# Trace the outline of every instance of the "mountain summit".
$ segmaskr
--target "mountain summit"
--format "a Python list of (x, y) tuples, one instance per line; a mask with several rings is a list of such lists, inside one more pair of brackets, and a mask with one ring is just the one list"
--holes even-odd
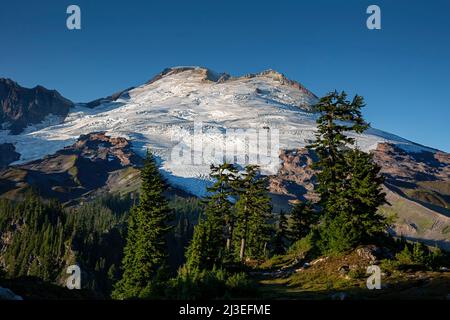
[[(163, 170), (171, 181), (176, 184), (182, 179), (182, 187), (196, 194), (200, 188), (196, 187), (199, 178), (208, 174), (210, 163), (221, 161), (217, 156), (205, 155), (202, 164), (188, 165), (171, 161), (171, 154), (175, 145), (184, 147), (186, 152), (194, 152), (191, 145), (194, 123), (200, 124), (209, 131), (196, 132), (204, 148), (209, 150), (225, 143), (222, 138), (227, 129), (256, 130), (271, 130), (279, 135), (279, 149), (291, 149), (305, 146), (314, 136), (316, 115), (312, 107), (318, 100), (316, 96), (298, 82), (287, 79), (283, 74), (272, 70), (236, 77), (223, 73), (218, 73), (202, 67), (175, 67), (166, 69), (141, 86), (125, 90), (106, 98), (98, 99), (88, 104), (79, 104), (74, 106), (55, 92), (39, 88), (24, 89), (16, 85), (9, 85), (15, 99), (6, 100), (17, 110), (21, 110), (19, 119), (28, 119), (20, 122), (33, 124), (47, 114), (59, 114), (66, 117), (62, 123), (27, 127), (27, 134), (15, 135), (8, 134), (6, 129), (0, 137), (0, 143), (12, 143), (20, 156), (20, 163), (36, 160), (72, 144), (83, 134), (101, 131), (111, 135), (124, 137), (132, 141), (135, 151), (142, 154), (146, 148), (151, 148), (161, 161)], [(419, 152), (428, 149), (396, 136), (371, 128), (365, 134), (356, 136), (360, 148), (367, 151), (376, 149), (379, 142), (391, 142), (408, 151)], [(268, 174), (275, 174), (281, 164), (277, 161), (263, 168)], [(234, 138), (235, 150), (243, 154), (247, 147), (244, 142)], [(30, 97), (37, 95), (35, 104), (30, 102)], [(34, 117), (34, 110), (39, 110), (40, 117)]]
[[(9, 124), (14, 118), (18, 125), (4, 125), (0, 133), (0, 148), (5, 151), (0, 165), (13, 167), (0, 173), (0, 194), (6, 194), (30, 182), (30, 168), (45, 168), (41, 175), (46, 178), (48, 156), (54, 155), (57, 160), (60, 151), (79, 142), (78, 137), (100, 132), (107, 137), (125, 139), (129, 142), (133, 153), (143, 156), (147, 148), (151, 149), (157, 159), (161, 172), (172, 186), (197, 196), (203, 196), (209, 182), (210, 163), (221, 163), (225, 158), (242, 166), (255, 161), (260, 165), (263, 173), (271, 177), (270, 187), (275, 207), (301, 197), (309, 197), (315, 182), (315, 173), (311, 165), (314, 155), (304, 148), (315, 138), (317, 114), (313, 106), (319, 99), (302, 85), (273, 70), (235, 77), (225, 73), (218, 73), (206, 68), (182, 66), (165, 69), (146, 83), (85, 104), (73, 104), (55, 92), (40, 87), (25, 89), (10, 80), (0, 80), (0, 96), (3, 108), (2, 121)], [(377, 129), (372, 128), (361, 134), (353, 134), (359, 148), (367, 152), (373, 152), (387, 179), (385, 186), (391, 206), (382, 207), (386, 214), (395, 212), (399, 218), (397, 233), (430, 241), (439, 241), (449, 246), (448, 228), (450, 221), (448, 182), (450, 178), (449, 155)], [(99, 149), (100, 154), (114, 154), (105, 143), (97, 139), (94, 152)], [(256, 136), (259, 143), (266, 138), (269, 148), (263, 148), (249, 139)], [(78, 161), (97, 161), (86, 153), (81, 153)], [(104, 171), (114, 177), (107, 167), (110, 158), (106, 157), (100, 166), (106, 166)], [(59, 121), (50, 121), (54, 114), (62, 116)], [(58, 190), (64, 190), (64, 186), (56, 184)], [(65, 194), (60, 197), (66, 200), (71, 197)], [(23, 133), (13, 128), (24, 128)]]

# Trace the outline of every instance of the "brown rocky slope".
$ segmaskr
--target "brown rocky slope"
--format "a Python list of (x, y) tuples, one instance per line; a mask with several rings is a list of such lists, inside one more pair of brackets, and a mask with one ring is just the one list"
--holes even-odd
[[(407, 153), (397, 146), (382, 142), (373, 152), (375, 162), (381, 166), (381, 172), (385, 177), (385, 190), (389, 204), (385, 205), (379, 209), (383, 214), (395, 217), (395, 224), (391, 233), (415, 240), (419, 240), (445, 248), (450, 249), (450, 155), (442, 152)], [(277, 175), (270, 178), (270, 189), (276, 210), (290, 210), (286, 204), (294, 202), (298, 199), (316, 199), (317, 197), (314, 193), (314, 185), (316, 181), (315, 172), (311, 167), (316, 155), (311, 151), (304, 148), (295, 150), (285, 150), (280, 153), (282, 165)]]
[(12, 199), (20, 198), (30, 187), (36, 189), (45, 198), (56, 198), (65, 203), (82, 198), (89, 198), (100, 192), (125, 192), (129, 189), (135, 190), (139, 180), (139, 171), (135, 168), (141, 165), (142, 159), (132, 151), (129, 141), (123, 138), (112, 138), (101, 132), (81, 136), (75, 144), (42, 159), (20, 165), (12, 166), (0, 171), (0, 191), (1, 197)]

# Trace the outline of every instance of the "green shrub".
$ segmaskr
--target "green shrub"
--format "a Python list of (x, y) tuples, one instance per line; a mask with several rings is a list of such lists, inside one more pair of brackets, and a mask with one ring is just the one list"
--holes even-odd
[(439, 248), (435, 248), (432, 250), (422, 243), (416, 241), (413, 245), (405, 244), (404, 249), (400, 252), (396, 254), (396, 259), (398, 263), (401, 268), (409, 267), (422, 268), (433, 269), (439, 266), (439, 265), (443, 259), (443, 253)]
[(366, 273), (366, 269), (359, 267), (358, 268), (352, 269), (348, 272), (348, 276), (352, 279), (360, 279), (365, 278), (367, 277)]
[(397, 260), (387, 259), (383, 259), (382, 261), (381, 259), (380, 266), (381, 270), (382, 270), (389, 273), (395, 273), (399, 268), (400, 264)]
[(297, 257), (306, 258), (312, 252), (315, 247), (313, 239), (313, 234), (310, 233), (310, 234), (303, 238), (299, 240), (298, 240), (292, 244), (288, 251), (288, 254), (291, 254), (296, 256)]
[(346, 214), (341, 213), (334, 217), (327, 217), (323, 224), (319, 227), (319, 233), (318, 246), (322, 254), (338, 254), (350, 250), (358, 245), (361, 238), (361, 233), (359, 229), (355, 224), (353, 220), (349, 218)]
[(246, 273), (240, 272), (241, 273), (237, 273), (233, 274), (227, 278), (225, 283), (226, 285), (227, 290), (234, 296), (240, 296), (238, 295), (249, 293), (255, 290), (255, 283), (250, 279), (249, 278)]
[(169, 281), (169, 287), (166, 294), (169, 299), (184, 299), (188, 300), (205, 299), (223, 296), (225, 292), (225, 278), (224, 271), (220, 269), (216, 270), (204, 270), (200, 271), (196, 270), (192, 271), (187, 269), (186, 267), (182, 267), (179, 271), (177, 277)]
[(210, 270), (204, 270), (200, 271), (196, 270), (192, 271), (183, 266), (179, 271), (177, 277), (169, 281), (166, 292), (166, 298), (171, 299), (191, 300), (206, 299), (218, 299), (238, 297), (253, 292), (255, 288), (253, 281), (249, 279), (245, 273), (231, 273), (222, 268)]

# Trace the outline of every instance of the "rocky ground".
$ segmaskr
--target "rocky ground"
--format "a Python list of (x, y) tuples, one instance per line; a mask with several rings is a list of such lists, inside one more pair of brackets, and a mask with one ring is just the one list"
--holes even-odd
[[(325, 256), (310, 260), (302, 256), (289, 255), (277, 257), (263, 264), (263, 271), (253, 272), (253, 277), (258, 280), (260, 297), (268, 299), (303, 299), (308, 300), (322, 299), (345, 300), (375, 299), (450, 299), (450, 274), (448, 266), (442, 266), (439, 271), (417, 270), (411, 267), (400, 270), (393, 268), (389, 262), (392, 256), (389, 250), (374, 246), (362, 246), (350, 252), (336, 256)], [(368, 289), (366, 282), (371, 274), (366, 273), (369, 265), (378, 265), (381, 270), (381, 289)]]

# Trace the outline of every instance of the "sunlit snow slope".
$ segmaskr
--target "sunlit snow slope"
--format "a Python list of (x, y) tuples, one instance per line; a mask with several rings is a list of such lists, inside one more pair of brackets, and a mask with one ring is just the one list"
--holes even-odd
[[(136, 151), (142, 154), (147, 147), (153, 151), (161, 162), (162, 171), (171, 183), (198, 195), (202, 195), (211, 162), (223, 162), (223, 155), (216, 150), (233, 150), (238, 157), (237, 162), (243, 164), (261, 151), (254, 148), (254, 144), (239, 135), (224, 135), (227, 129), (259, 129), (260, 135), (266, 134), (271, 137), (279, 131), (279, 145), (271, 141), (276, 148), (275, 152), (264, 152), (271, 160), (260, 163), (267, 174), (276, 174), (279, 163), (277, 152), (279, 148), (287, 149), (305, 146), (314, 136), (316, 116), (309, 107), (318, 99), (298, 83), (289, 80), (275, 71), (268, 71), (258, 74), (234, 78), (197, 67), (179, 67), (166, 70), (148, 83), (124, 93), (115, 102), (107, 101), (92, 110), (81, 104), (77, 105), (62, 123), (56, 124), (50, 121), (45, 124), (27, 128), (23, 134), (14, 136), (5, 131), (0, 131), (0, 143), (9, 142), (14, 144), (21, 157), (17, 163), (27, 162), (55, 152), (73, 143), (80, 135), (98, 131), (104, 131), (113, 136), (121, 136), (130, 139)], [(371, 128), (367, 133), (357, 137), (358, 146), (365, 151), (376, 148), (378, 142), (393, 142), (410, 151), (421, 150), (418, 146), (406, 140)], [(203, 127), (195, 132), (195, 138), (193, 144), (194, 120), (197, 125), (201, 123)], [(248, 158), (238, 156), (247, 153)]]

